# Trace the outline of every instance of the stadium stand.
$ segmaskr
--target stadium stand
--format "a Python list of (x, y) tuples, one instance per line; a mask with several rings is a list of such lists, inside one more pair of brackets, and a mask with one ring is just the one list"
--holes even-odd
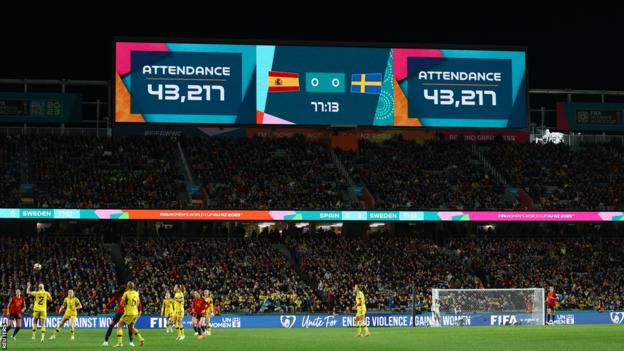
[(354, 284), (361, 284), (369, 291), (367, 304), (373, 308), (383, 310), (405, 310), (411, 303), (412, 286), (417, 288), (417, 299), (423, 308), (430, 300), (430, 287), (458, 288), (463, 287), (477, 287), (477, 281), (468, 271), (464, 258), (437, 245), (430, 241), (407, 236), (376, 235), (366, 238), (350, 238), (338, 236), (330, 230), (313, 235), (305, 235), (287, 238), (288, 243), (297, 253), (302, 271), (310, 277), (328, 310), (340, 312), (350, 311), (352, 305)]
[(41, 136), (29, 138), (27, 144), (35, 187), (35, 199), (38, 207), (66, 208), (113, 208), (117, 207), (140, 208), (177, 208), (184, 207), (179, 195), (183, 190), (181, 169), (177, 164), (177, 143), (167, 138), (134, 138), (116, 139), (75, 136)]
[[(140, 138), (98, 138), (79, 136), (4, 136), (0, 138), (0, 168), (2, 177), (0, 207), (26, 206), (20, 184), (32, 183), (34, 207), (81, 208), (183, 208), (189, 206), (184, 178), (196, 180), (204, 189), (208, 207), (226, 209), (298, 208), (336, 209), (357, 207), (348, 194), (349, 182), (336, 164), (341, 163), (356, 184), (368, 188), (378, 209), (503, 209), (505, 188), (486, 171), (476, 155), (480, 151), (510, 186), (525, 189), (538, 209), (620, 209), (624, 191), (623, 147), (617, 144), (595, 144), (582, 146), (519, 144), (496, 141), (479, 145), (478, 150), (463, 142), (428, 142), (424, 144), (398, 139), (377, 143), (361, 140), (357, 151), (336, 151), (338, 162), (324, 144), (307, 142), (303, 137), (235, 139), (215, 138)], [(204, 288), (212, 290), (222, 311), (247, 313), (309, 311), (343, 312), (351, 309), (353, 284), (358, 283), (366, 288), (370, 309), (403, 310), (411, 308), (412, 287), (416, 287), (417, 309), (428, 310), (430, 288), (500, 288), (556, 285), (564, 297), (561, 307), (584, 309), (622, 309), (622, 241), (596, 238), (563, 240), (569, 233), (536, 226), (530, 230), (542, 237), (521, 239), (452, 239), (454, 232), (434, 240), (399, 232), (359, 236), (338, 235), (327, 229), (304, 234), (302, 228), (259, 234), (250, 231), (205, 238), (176, 237), (163, 228), (149, 239), (124, 237), (121, 241), (125, 262), (115, 262), (103, 245), (103, 235), (116, 242), (122, 234), (100, 228), (75, 236), (64, 235), (61, 229), (52, 236), (18, 237), (4, 235), (0, 244), (3, 254), (0, 298), (6, 298), (15, 287), (24, 288), (26, 281), (45, 281), (55, 297), (53, 304), (57, 309), (67, 289), (75, 288), (88, 314), (103, 313), (108, 296), (117, 288), (118, 272), (127, 271), (140, 284), (147, 312), (158, 312), (164, 292), (176, 283), (186, 284), (189, 290)], [(46, 268), (40, 273), (18, 268), (31, 266), (37, 260)], [(510, 227), (508, 233), (515, 233), (523, 229)]]
[(607, 210), (620, 208), (624, 197), (624, 167), (622, 161), (622, 146), (614, 143), (608, 144), (590, 144), (573, 147), (562, 144), (557, 145), (553, 144), (513, 144), (500, 142), (485, 146), (487, 156), (508, 181), (515, 186), (525, 189), (534, 200), (538, 208), (545, 210)]
[(485, 240), (472, 240), (454, 241), (449, 245), (449, 249), (456, 250), (470, 260), (472, 269), (477, 275), (483, 277), (486, 287), (507, 288), (514, 287), (557, 286), (565, 298), (560, 307), (567, 309), (605, 309), (614, 310), (622, 307), (624, 295), (621, 288), (624, 283), (622, 279), (622, 252), (624, 248), (622, 240), (591, 241), (578, 239), (534, 239), (528, 240), (491, 239)]
[(18, 165), (19, 151), (18, 151), (21, 144), (19, 136), (12, 136), (10, 137), (0, 137), (0, 176), (2, 180), (0, 183), (0, 207), (19, 207), (19, 196), (20, 192), (19, 187), (19, 183), (20, 177)]
[(263, 209), (267, 208), (280, 209), (295, 209), (308, 208), (317, 209), (350, 207), (345, 197), (346, 182), (337, 170), (330, 157), (328, 149), (323, 144), (306, 142), (302, 135), (291, 138), (258, 138), (246, 139), (200, 138), (185, 140), (184, 145), (186, 151), (190, 156), (190, 162), (194, 173), (207, 192), (208, 207), (224, 209)]
[(162, 239), (132, 240), (124, 241), (125, 261), (135, 281), (140, 282), (146, 312), (159, 313), (161, 302), (166, 290), (171, 291), (173, 284), (184, 284), (188, 290), (209, 289), (215, 295), (215, 304), (220, 306), (222, 312), (271, 312), (318, 311), (320, 303), (311, 290), (298, 277), (292, 266), (271, 244), (265, 236), (248, 238), (214, 239), (193, 239), (179, 240), (174, 238)]
[[(45, 284), (47, 290), (53, 295), (53, 301), (48, 306), (50, 311), (58, 311), (62, 304), (68, 289), (73, 289), (83, 305), (81, 313), (94, 315), (103, 312), (103, 306), (117, 287), (115, 266), (109, 253), (104, 247), (101, 236), (87, 231), (80, 235), (65, 235), (58, 233), (44, 233), (34, 236), (17, 236), (1, 235), (0, 250), (3, 254), (0, 264), (0, 284), (2, 288), (0, 292), (0, 300), (6, 302), (15, 289), (21, 289), (25, 294), (27, 281), (33, 284), (41, 282)], [(44, 268), (40, 271), (35, 271), (31, 269), (36, 262), (41, 263)]]
[(461, 142), (430, 142), (422, 144), (398, 138), (381, 143), (361, 141), (358, 152), (341, 152), (340, 156), (342, 161), (358, 183), (367, 187), (375, 198), (377, 209), (405, 209), (409, 208), (430, 209), (488, 209), (501, 208), (504, 188), (496, 183), (484, 170), (482, 164), (472, 156), (468, 145)]
[[(410, 310), (412, 305), (412, 287), (416, 288), (416, 311), (426, 311), (430, 309), (431, 288), (515, 288), (556, 285), (562, 297), (560, 308), (588, 310), (616, 310), (624, 307), (621, 253), (624, 249), (624, 241), (609, 239), (561, 239), (449, 238), (443, 243), (404, 234), (375, 233), (365, 237), (346, 237), (327, 230), (304, 234), (297, 230), (257, 234), (249, 233), (245, 236), (195, 238), (172, 235), (146, 238), (126, 237), (121, 243), (124, 259), (119, 268), (103, 244), (101, 236), (89, 232), (75, 236), (57, 233), (46, 233), (26, 238), (3, 235), (0, 247), (5, 254), (0, 266), (2, 272), (0, 298), (6, 300), (15, 288), (25, 289), (26, 282), (45, 282), (54, 297), (52, 308), (58, 310), (67, 290), (73, 287), (85, 307), (82, 313), (93, 314), (109, 312), (104, 305), (116, 290), (120, 271), (130, 271), (129, 277), (139, 284), (146, 313), (159, 313), (164, 293), (177, 283), (185, 284), (188, 291), (207, 288), (211, 290), (221, 311), (238, 313), (351, 312), (353, 284), (361, 284), (367, 292), (369, 309), (374, 310)], [(19, 267), (31, 267), (34, 262), (41, 262), (44, 268), (40, 273)], [(279, 244), (289, 248), (294, 261), (278, 249)]]
[[(187, 176), (200, 185), (206, 200), (204, 207), (223, 209), (335, 209), (361, 208), (349, 192), (349, 182), (338, 168), (342, 165), (356, 185), (366, 188), (373, 196), (375, 209), (513, 209), (515, 204), (503, 200), (508, 186), (523, 189), (533, 199), (534, 209), (561, 210), (617, 209), (621, 206), (624, 190), (623, 147), (617, 144), (594, 144), (582, 146), (522, 144), (499, 142), (482, 143), (478, 148), (507, 185), (491, 173), (467, 143), (435, 141), (422, 144), (397, 138), (381, 143), (361, 141), (357, 151), (336, 151), (340, 165), (332, 159), (330, 150), (324, 144), (307, 142), (300, 136), (288, 138), (183, 138), (180, 143), (189, 165)], [(0, 138), (0, 162), (3, 178), (0, 201), (4, 207), (83, 208), (188, 208), (190, 204), (182, 159), (177, 140), (169, 138), (98, 138), (78, 136), (4, 136)], [(32, 184), (33, 203), (25, 202), (19, 184)]]

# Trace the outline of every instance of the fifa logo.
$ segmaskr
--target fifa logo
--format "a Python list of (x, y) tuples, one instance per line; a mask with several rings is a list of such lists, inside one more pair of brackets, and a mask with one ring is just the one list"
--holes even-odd
[(281, 325), (285, 328), (292, 328), (294, 325), (296, 320), (296, 316), (294, 315), (281, 315), (280, 318)]
[(581, 111), (577, 112), (577, 119), (578, 123), (588, 123), (590, 119), (589, 112), (587, 111)]
[(617, 324), (622, 324), (622, 323), (624, 320), (624, 312), (611, 312), (610, 314), (610, 318), (612, 322), (612, 323)]

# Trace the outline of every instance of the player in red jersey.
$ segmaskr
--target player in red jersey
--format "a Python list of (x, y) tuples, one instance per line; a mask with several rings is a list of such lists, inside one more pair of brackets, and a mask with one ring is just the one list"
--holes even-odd
[(204, 313), (206, 309), (206, 303), (205, 299), (201, 297), (199, 291), (195, 291), (193, 295), (192, 306), (193, 317), (192, 319), (193, 327), (195, 331), (195, 336), (199, 336), (203, 334), (203, 329), (201, 323), (203, 316), (204, 318)]
[[(102, 346), (109, 346), (108, 341), (113, 330), (118, 324), (125, 311), (124, 306), (120, 303), (122, 295), (123, 297), (124, 290), (121, 290), (112, 295), (104, 308), (109, 309), (115, 305), (117, 306), (117, 310), (114, 316), (109, 325), (108, 329), (106, 333), (104, 343), (103, 341)], [(133, 335), (132, 330), (129, 334), (130, 343), (134, 342), (133, 341)], [(139, 304), (138, 308), (139, 312), (142, 312), (142, 306), (139, 300)]]
[(117, 310), (110, 323), (108, 329), (106, 333), (104, 342), (103, 342), (102, 346), (108, 346), (108, 341), (112, 332), (113, 328), (115, 328), (124, 312), (124, 307), (120, 304), (121, 296), (123, 295), (123, 291), (121, 290), (112, 295), (105, 307), (107, 310), (115, 305), (117, 306)]
[[(11, 329), (12, 325), (15, 329), (12, 336), (12, 340), (15, 340), (17, 334), (21, 328), (21, 319), (22, 315), (26, 310), (26, 306), (25, 299), (21, 295), (21, 291), (18, 289), (15, 290), (15, 295), (9, 299), (8, 309), (9, 315), (9, 325), (6, 333)], [(10, 323), (12, 320), (13, 324)]]
[(555, 321), (555, 312), (556, 304), (559, 299), (559, 298), (556, 293), (553, 286), (549, 286), (549, 291), (546, 298), (547, 310), (547, 319), (546, 324), (552, 325)]

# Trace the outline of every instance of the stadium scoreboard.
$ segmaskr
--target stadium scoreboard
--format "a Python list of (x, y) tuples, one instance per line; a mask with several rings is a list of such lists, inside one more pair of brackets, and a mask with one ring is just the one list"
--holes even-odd
[(527, 110), (526, 55), (524, 50), (493, 50), (292, 45), (268, 45), (117, 41), (115, 47), (115, 121), (119, 123), (182, 123), (224, 125), (287, 125), (310, 126), (339, 125), (395, 127), (505, 128), (521, 129), (526, 127)]

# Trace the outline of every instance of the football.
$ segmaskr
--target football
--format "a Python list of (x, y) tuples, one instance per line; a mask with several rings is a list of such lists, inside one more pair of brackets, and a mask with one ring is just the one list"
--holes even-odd
[(40, 271), (42, 267), (43, 266), (39, 263), (35, 263), (33, 267), (34, 270), (36, 271)]

